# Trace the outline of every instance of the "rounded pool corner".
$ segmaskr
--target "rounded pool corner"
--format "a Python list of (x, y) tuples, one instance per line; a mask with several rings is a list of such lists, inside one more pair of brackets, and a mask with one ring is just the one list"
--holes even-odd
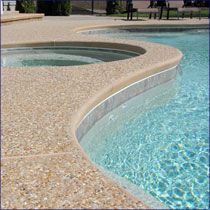
[[(110, 171), (116, 175), (118, 179), (126, 177), (137, 186), (143, 186), (146, 191), (171, 208), (204, 208), (208, 205), (207, 184), (207, 176), (206, 172), (208, 168), (207, 162), (208, 118), (208, 108), (206, 102), (209, 98), (206, 90), (208, 85), (207, 60), (209, 56), (206, 42), (207, 40), (206, 27), (201, 34), (197, 33), (197, 28), (193, 28), (191, 32), (182, 28), (179, 32), (175, 29), (177, 34), (159, 34), (158, 30), (155, 36), (147, 31), (142, 37), (149, 37), (149, 41), (154, 40), (160, 43), (176, 45), (183, 50), (185, 56), (181, 62), (182, 72), (177, 82), (179, 83), (178, 92), (165, 106), (158, 106), (138, 116), (143, 116), (142, 119), (137, 117), (130, 121), (130, 126), (126, 123), (129, 117), (125, 114), (126, 105), (120, 105), (120, 108), (109, 109), (110, 104), (114, 104), (116, 97), (109, 98), (108, 102), (104, 101), (100, 104), (92, 109), (81, 121), (76, 131), (76, 136), (85, 152), (94, 163)], [(134, 160), (135, 150), (140, 144), (141, 148), (137, 151), (137, 155), (141, 158), (142, 170), (138, 171), (131, 165), (139, 162)], [(152, 178), (149, 177), (151, 163), (147, 164), (150, 159), (156, 164), (151, 165), (155, 168)], [(137, 137), (133, 134), (138, 134), (137, 129), (140, 129), (142, 135), (141, 144), (137, 143)], [(178, 177), (176, 182), (172, 183), (172, 189), (168, 190), (169, 182), (174, 176)], [(158, 174), (157, 184), (150, 182), (156, 179), (156, 174)], [(110, 37), (119, 36), (119, 31)], [(96, 112), (95, 116), (91, 116), (91, 111)], [(139, 200), (147, 201), (140, 196)], [(195, 69), (199, 63), (200, 69)], [(182, 181), (185, 175), (186, 183)], [(154, 143), (158, 144), (154, 149)], [(156, 162), (156, 156), (160, 157)], [(121, 126), (122, 117), (124, 121)], [(199, 51), (203, 56), (198, 55)], [(193, 180), (190, 174), (194, 175)], [(171, 38), (176, 40), (171, 42)], [(177, 161), (172, 160), (177, 157)], [(135, 176), (138, 172), (140, 176)], [(132, 189), (130, 193), (135, 193)], [(143, 177), (146, 181), (139, 178)], [(189, 63), (185, 62), (190, 59)], [(182, 35), (186, 32), (186, 36)], [(115, 127), (119, 124), (119, 128)], [(195, 152), (199, 149), (199, 153)], [(169, 113), (171, 118), (168, 117)], [(125, 188), (129, 190), (127, 186)]]

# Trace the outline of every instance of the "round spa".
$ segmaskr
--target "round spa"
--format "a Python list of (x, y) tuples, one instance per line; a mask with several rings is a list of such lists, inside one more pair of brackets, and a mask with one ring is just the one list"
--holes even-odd
[(52, 46), (45, 44), (44, 46), (40, 45), (33, 46), (31, 45), (24, 46), (17, 46), (10, 48), (3, 48), (1, 53), (1, 67), (25, 67), (48, 66), (70, 66), (90, 64), (94, 63), (107, 62), (126, 59), (138, 56), (144, 52), (129, 49), (128, 45), (122, 45), (111, 47), (113, 43), (75, 43), (69, 44), (59, 44)]

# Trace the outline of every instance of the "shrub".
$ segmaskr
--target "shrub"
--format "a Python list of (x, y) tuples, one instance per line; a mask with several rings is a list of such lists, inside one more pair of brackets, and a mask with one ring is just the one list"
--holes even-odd
[(209, 0), (195, 0), (194, 3), (195, 6), (200, 7), (209, 7)]
[(17, 0), (16, 3), (16, 10), (17, 10), (21, 13), (34, 13), (36, 12), (36, 8), (35, 1), (33, 0)]
[(115, 14), (118, 14), (123, 12), (123, 5), (122, 1), (118, 0), (117, 2), (116, 0), (115, 10)]
[(53, 15), (65, 16), (69, 16), (71, 12), (71, 7), (70, 0), (59, 0), (61, 1), (56, 1), (54, 2), (52, 7)]
[(122, 1), (120, 0), (108, 0), (107, 2), (107, 6), (106, 11), (108, 15), (111, 14), (118, 14), (122, 12), (123, 10)]
[(46, 15), (52, 15), (52, 6), (53, 2), (52, 1), (44, 0), (38, 0), (37, 3), (37, 7), (38, 13), (44, 13)]
[(50, 0), (52, 1), (46, 0), (41, 0), (37, 2), (38, 8), (38, 12), (44, 13), (46, 15), (66, 16), (70, 15), (71, 13), (71, 5), (70, 0)]
[(107, 3), (106, 11), (107, 15), (112, 14), (114, 14), (114, 1), (112, 0), (108, 0)]

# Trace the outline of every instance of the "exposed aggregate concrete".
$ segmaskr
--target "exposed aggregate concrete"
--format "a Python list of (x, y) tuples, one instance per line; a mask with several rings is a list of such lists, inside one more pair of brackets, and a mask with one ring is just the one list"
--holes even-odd
[[(80, 16), (76, 17), (72, 16), (68, 18), (45, 17), (42, 21), (22, 22), (2, 26), (2, 45), (34, 42), (35, 43), (54, 41), (74, 41), (122, 43), (141, 47), (146, 49), (146, 53), (137, 57), (125, 60), (80, 66), (66, 67), (2, 68), (2, 179), (2, 208), (149, 208), (107, 177), (92, 164), (80, 147), (75, 136), (75, 130), (79, 122), (85, 114), (100, 101), (121, 88), (133, 82), (157, 72), (178, 64), (182, 56), (181, 52), (174, 48), (158, 44), (124, 40), (112, 39), (103, 37), (83, 35), (75, 32), (79, 29), (98, 26), (119, 25), (129, 25), (134, 23), (111, 18), (89, 17)], [(207, 20), (198, 21), (199, 20), (170, 21), (171, 24), (206, 24)], [(155, 24), (168, 24), (169, 22), (152, 20), (150, 21), (135, 21), (136, 25)]]

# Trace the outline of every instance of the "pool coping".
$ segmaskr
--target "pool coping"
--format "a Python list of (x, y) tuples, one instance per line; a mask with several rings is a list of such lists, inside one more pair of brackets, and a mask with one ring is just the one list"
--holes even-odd
[(1, 18), (1, 24), (7, 25), (5, 24), (11, 24), (17, 22), (29, 21), (36, 20), (41, 20), (44, 16), (44, 14), (42, 13), (36, 14), (38, 13), (34, 14), (33, 13), (29, 14), (25, 14), (9, 15), (3, 15)]
[(76, 130), (76, 136), (79, 142), (80, 142), (84, 135), (93, 127), (95, 123), (105, 116), (107, 114), (117, 107), (136, 96), (152, 88), (176, 78), (177, 73), (179, 69), (178, 65), (177, 65), (167, 69), (166, 69), (137, 81), (123, 88), (109, 96), (99, 103), (88, 112), (80, 121), (77, 129)]
[[(169, 68), (167, 64), (165, 67), (160, 67), (156, 66), (156, 72), (152, 74), (147, 75), (139, 78), (139, 73), (131, 75), (120, 82), (119, 84), (115, 83), (114, 92), (113, 90), (107, 94), (101, 94), (99, 101), (99, 96), (95, 98), (96, 101), (93, 100), (89, 105), (89, 103), (84, 106), (75, 114), (72, 127), (75, 134), (75, 139), (79, 144), (82, 147), (79, 142), (84, 135), (90, 130), (93, 125), (105, 115), (123, 103), (140, 94), (154, 87), (173, 79), (175, 79), (179, 69), (179, 63), (182, 58), (183, 54), (180, 54), (180, 57), (169, 64)], [(156, 198), (143, 190), (142, 188), (135, 185), (130, 182), (124, 178), (110, 172), (94, 163), (87, 155), (85, 151), (82, 149), (83, 153), (89, 161), (99, 169), (104, 175), (109, 177), (115, 182), (119, 184), (125, 191), (129, 193), (134, 197), (140, 200), (150, 208), (148, 209), (168, 209), (168, 207), (166, 206)], [(137, 88), (137, 91), (132, 93), (133, 89)], [(125, 94), (125, 97), (121, 97)]]
[(163, 28), (171, 30), (169, 29), (174, 28), (172, 29), (176, 28), (178, 29), (182, 28), (187, 30), (192, 29), (209, 29), (209, 25), (207, 24), (201, 24), (197, 25), (193, 24), (186, 24), (179, 26), (181, 25), (176, 24), (172, 25), (168, 24), (162, 24), (156, 25), (152, 24), (144, 25), (138, 25), (134, 24), (128, 25), (124, 25), (118, 24), (114, 25), (110, 25), (106, 24), (108, 25), (103, 25), (89, 26), (91, 27), (87, 26), (79, 27), (74, 29), (74, 32), (79, 33), (93, 30), (110, 29), (120, 28), (124, 29), (129, 28), (136, 28), (140, 29), (140, 28), (144, 29), (157, 28)]
[[(90, 110), (81, 120), (76, 131), (76, 136), (79, 142), (84, 136), (95, 124), (98, 121), (102, 118), (107, 114), (117, 107), (136, 96), (152, 88), (176, 78), (179, 69), (178, 65), (171, 68), (152, 75), (136, 82), (131, 84), (115, 93), (102, 101)], [(126, 180), (126, 179), (114, 174), (111, 172), (106, 170), (102, 167), (98, 166), (105, 175), (109, 176), (115, 180), (121, 186), (140, 199), (148, 206), (153, 209), (165, 209), (169, 208), (162, 203), (153, 196), (146, 192), (140, 187), (137, 186)]]

